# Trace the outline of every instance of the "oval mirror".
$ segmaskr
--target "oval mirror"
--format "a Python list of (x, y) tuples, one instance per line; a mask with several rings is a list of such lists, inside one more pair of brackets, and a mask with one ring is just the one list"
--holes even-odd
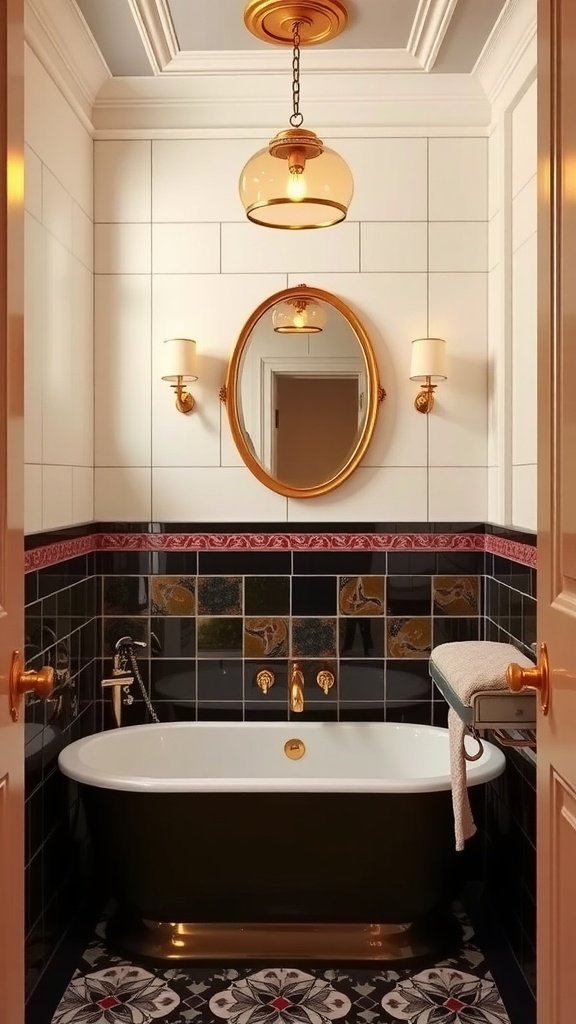
[(359, 319), (339, 298), (323, 290), (303, 285), (274, 294), (254, 311), (242, 330), (231, 359), (227, 376), (226, 398), (232, 434), (245, 464), (266, 486), (288, 497), (311, 497), (325, 493), (340, 485), (353, 471), (365, 453), (373, 432), (380, 394), (377, 366), (370, 341)]

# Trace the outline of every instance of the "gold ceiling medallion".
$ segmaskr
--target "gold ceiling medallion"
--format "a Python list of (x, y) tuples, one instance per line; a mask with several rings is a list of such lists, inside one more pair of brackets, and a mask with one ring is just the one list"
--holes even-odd
[(345, 29), (348, 15), (344, 4), (338, 0), (307, 0), (292, 2), (288, 0), (250, 0), (245, 9), (244, 18), (247, 29), (258, 38), (267, 42), (291, 46), (293, 38), (293, 25), (297, 22), (300, 26), (301, 42), (306, 45), (328, 42)]
[(340, 0), (308, 0), (304, 2), (289, 3), (285, 0), (251, 0), (245, 9), (245, 22), (250, 31), (266, 41), (292, 45), (292, 113), (289, 120), (291, 127), (277, 133), (267, 146), (253, 155), (242, 170), (239, 186), (240, 194), (248, 219), (263, 226), (291, 230), (315, 228), (331, 226), (344, 220), (353, 194), (353, 179), (349, 167), (340, 155), (326, 146), (314, 132), (303, 128), (303, 116), (300, 110), (300, 46), (327, 41), (343, 29), (347, 19), (346, 9)]

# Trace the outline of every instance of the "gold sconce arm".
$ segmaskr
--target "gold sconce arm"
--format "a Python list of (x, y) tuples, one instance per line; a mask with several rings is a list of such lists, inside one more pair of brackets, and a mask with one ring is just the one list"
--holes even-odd
[(182, 376), (179, 376), (176, 383), (170, 384), (176, 395), (175, 404), (177, 409), (180, 413), (187, 414), (193, 410), (195, 406), (195, 399), (187, 390), (186, 384)]
[(427, 377), (424, 385), (419, 391), (415, 399), (414, 404), (415, 409), (419, 412), (427, 414), (431, 412), (433, 408), (435, 399), (434, 392), (437, 385), (431, 383), (431, 378)]

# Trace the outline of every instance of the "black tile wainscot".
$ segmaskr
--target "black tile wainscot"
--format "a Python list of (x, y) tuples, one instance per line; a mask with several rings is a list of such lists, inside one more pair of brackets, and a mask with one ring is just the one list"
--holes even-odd
[[(26, 651), (27, 665), (53, 664), (59, 683), (53, 699), (45, 704), (30, 700), (27, 706), (27, 923), (28, 985), (32, 1007), (54, 969), (54, 952), (71, 932), (87, 850), (80, 805), (56, 772), (56, 756), (65, 742), (112, 725), (109, 698), (103, 701), (99, 681), (110, 673), (115, 642), (128, 634), (148, 644), (138, 657), (143, 680), (161, 720), (269, 720), (384, 721), (447, 724), (447, 705), (429, 683), (428, 660), (432, 645), (455, 640), (512, 638), (522, 650), (531, 650), (535, 613), (535, 574), (530, 556), (535, 538), (474, 523), (434, 524), (408, 523), (300, 524), (296, 535), (284, 524), (98, 523), (27, 538)], [(490, 793), (488, 812), (494, 864), (506, 848), (511, 870), (519, 833), (512, 821), (522, 806), (522, 886), (517, 892), (509, 887), (515, 925), (507, 933), (518, 961), (529, 978), (534, 925), (522, 896), (533, 891), (528, 789), (521, 806), (507, 781)], [(289, 668), (297, 658), (305, 676), (305, 709), (302, 716), (291, 715), (288, 705)], [(125, 725), (146, 721), (145, 704), (133, 686), (133, 702), (122, 707)], [(315, 681), (324, 667), (333, 672), (337, 681), (326, 697)], [(264, 696), (255, 678), (262, 667), (273, 671), (276, 683)], [(515, 757), (505, 778), (519, 772), (526, 759)], [(495, 877), (489, 884), (495, 906), (499, 900)]]

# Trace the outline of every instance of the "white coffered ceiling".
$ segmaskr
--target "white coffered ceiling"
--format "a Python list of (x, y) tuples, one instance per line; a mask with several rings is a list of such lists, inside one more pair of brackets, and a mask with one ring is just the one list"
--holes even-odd
[[(249, 69), (251, 58), (260, 71), (286, 66), (286, 51), (259, 41), (248, 32), (243, 23), (244, 0), (75, 0), (113, 76), (147, 76), (173, 73), (190, 74), (197, 72)], [(460, 73), (471, 72), (508, 0), (348, 0), (349, 22), (344, 33), (325, 46), (309, 50), (304, 65), (310, 70), (350, 70), (354, 62), (371, 70)]]

